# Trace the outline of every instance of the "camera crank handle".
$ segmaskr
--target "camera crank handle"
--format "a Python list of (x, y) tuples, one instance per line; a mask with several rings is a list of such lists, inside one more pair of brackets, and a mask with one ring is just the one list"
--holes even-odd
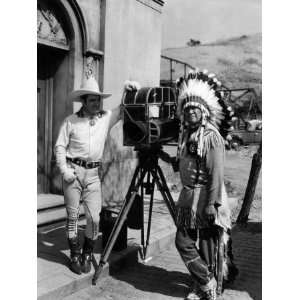
[(159, 153), (159, 158), (160, 158), (164, 161), (170, 164), (172, 163), (172, 157), (166, 152), (162, 150), (160, 150)]
[(171, 160), (172, 160), (171, 163), (173, 170), (175, 173), (179, 171), (179, 161), (176, 157), (172, 157)]

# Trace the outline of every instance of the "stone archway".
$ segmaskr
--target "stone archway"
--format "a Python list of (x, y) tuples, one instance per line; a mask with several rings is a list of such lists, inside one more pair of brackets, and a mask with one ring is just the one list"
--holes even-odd
[(53, 148), (61, 124), (66, 115), (72, 113), (73, 109), (72, 103), (68, 102), (67, 97), (68, 93), (81, 81), (83, 66), (83, 46), (85, 43), (85, 29), (82, 25), (82, 21), (78, 16), (78, 11), (74, 10), (69, 1), (65, 0), (48, 1), (46, 0), (39, 0), (37, 4), (37, 55), (38, 62), (37, 75), (37, 90), (38, 94), (37, 101), (37, 115), (38, 119), (37, 138), (37, 184), (38, 194), (43, 193), (61, 193), (61, 181), (55, 166), (55, 159), (53, 155)]

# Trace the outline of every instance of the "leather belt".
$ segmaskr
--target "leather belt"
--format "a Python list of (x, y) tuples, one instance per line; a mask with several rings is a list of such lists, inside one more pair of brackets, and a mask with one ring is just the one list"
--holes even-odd
[(83, 160), (79, 158), (74, 158), (66, 157), (67, 161), (71, 162), (79, 166), (81, 166), (87, 169), (90, 169), (99, 167), (101, 165), (101, 161), (90, 162)]

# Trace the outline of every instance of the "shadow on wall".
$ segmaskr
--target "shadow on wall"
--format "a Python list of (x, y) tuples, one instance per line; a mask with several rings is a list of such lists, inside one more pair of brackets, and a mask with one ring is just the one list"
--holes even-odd
[(120, 120), (112, 129), (107, 139), (105, 146), (103, 158), (104, 165), (103, 172), (102, 188), (103, 202), (103, 206), (108, 207), (113, 207), (120, 206), (123, 202), (133, 176), (134, 171), (138, 161), (133, 147), (123, 147), (123, 124)]

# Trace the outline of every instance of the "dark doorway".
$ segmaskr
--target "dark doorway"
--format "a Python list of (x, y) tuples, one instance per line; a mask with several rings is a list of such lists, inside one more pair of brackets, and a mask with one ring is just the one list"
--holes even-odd
[[(64, 60), (68, 51), (40, 44), (38, 44), (37, 54), (37, 135), (37, 193), (48, 193), (50, 188), (51, 166), (53, 141), (53, 137), (52, 133), (53, 129), (53, 106), (55, 99), (55, 90), (57, 86), (55, 78), (57, 71)], [(65, 83), (61, 82), (62, 86)]]

